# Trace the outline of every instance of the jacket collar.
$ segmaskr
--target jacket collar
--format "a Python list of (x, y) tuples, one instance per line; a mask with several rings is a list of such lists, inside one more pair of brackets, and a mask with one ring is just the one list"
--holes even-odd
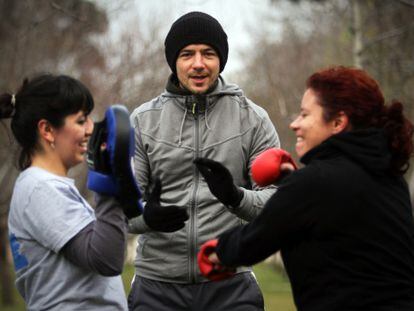
[(307, 152), (300, 160), (300, 161), (306, 165), (316, 159), (330, 158), (340, 154), (349, 158), (374, 174), (382, 174), (389, 171), (390, 168), (391, 154), (388, 144), (388, 140), (384, 131), (385, 130), (374, 128), (368, 128), (366, 129), (354, 130), (347, 132), (343, 132), (330, 137), (319, 145)]
[[(167, 83), (166, 88), (167, 91), (173, 94), (187, 96), (195, 95), (192, 92), (184, 88), (180, 87), (178, 79), (176, 75), (175, 74), (171, 74), (168, 79)], [(201, 96), (205, 96), (211, 93), (217, 88), (219, 82), (218, 78), (213, 85), (208, 89), (206, 93), (199, 95)]]
[(174, 97), (182, 99), (179, 101), (186, 106), (184, 107), (193, 113), (192, 114), (204, 113), (207, 108), (208, 108), (210, 99), (210, 95), (220, 87), (221, 77), (208, 89), (206, 93), (200, 94), (194, 94), (190, 92), (190, 91), (179, 86), (179, 82), (177, 77), (175, 74), (171, 74), (168, 79), (166, 87), (166, 91)]

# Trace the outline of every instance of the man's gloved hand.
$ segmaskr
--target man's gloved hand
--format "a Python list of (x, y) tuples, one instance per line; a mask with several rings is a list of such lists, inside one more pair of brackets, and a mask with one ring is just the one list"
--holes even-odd
[(253, 180), (260, 186), (263, 187), (271, 184), (275, 182), (280, 178), (282, 173), (288, 171), (292, 171), (298, 169), (290, 154), (286, 151), (282, 149), (270, 148), (258, 155), (252, 163), (251, 172)]
[(185, 209), (180, 208), (176, 206), (161, 206), (160, 202), (161, 188), (161, 181), (157, 178), (154, 183), (152, 190), (147, 192), (147, 203), (145, 206), (143, 213), (143, 217), (145, 222), (152, 230), (164, 232), (173, 232), (178, 230), (184, 227), (185, 223), (184, 223), (189, 217)]
[(223, 266), (221, 263), (212, 261), (210, 256), (214, 253), (218, 243), (218, 239), (214, 239), (206, 242), (202, 245), (198, 254), (197, 259), (201, 274), (207, 278), (213, 281), (217, 281), (225, 279), (233, 276), (236, 271), (236, 269)]
[(224, 166), (220, 163), (210, 159), (204, 158), (198, 158), (193, 161), (206, 181), (211, 192), (219, 201), (225, 205), (229, 205), (233, 207), (238, 207), (243, 197), (243, 191), (234, 185), (233, 178), (229, 170)]

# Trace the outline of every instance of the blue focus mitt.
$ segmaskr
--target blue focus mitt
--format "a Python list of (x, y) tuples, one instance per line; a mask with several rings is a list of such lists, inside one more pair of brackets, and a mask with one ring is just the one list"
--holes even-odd
[(131, 163), (133, 154), (134, 144), (134, 137), (127, 108), (121, 105), (113, 105), (107, 109), (104, 120), (95, 123), (93, 132), (88, 143), (87, 158), (87, 163), (89, 168), (88, 175), (87, 188), (97, 193), (116, 197), (122, 205), (125, 215), (129, 218), (137, 217), (142, 214), (143, 208), (141, 200), (142, 196), (132, 171)]

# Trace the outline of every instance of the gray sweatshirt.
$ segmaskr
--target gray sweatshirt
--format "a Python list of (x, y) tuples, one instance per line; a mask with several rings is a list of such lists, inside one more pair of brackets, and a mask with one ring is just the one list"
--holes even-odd
[[(247, 99), (238, 85), (228, 84), (220, 77), (215, 88), (205, 96), (198, 96), (176, 91), (171, 76), (166, 91), (159, 96), (135, 109), (130, 117), (135, 130), (134, 172), (137, 180), (144, 193), (154, 176), (160, 177), (162, 184), (161, 204), (178, 206), (187, 209), (189, 218), (184, 228), (172, 233), (153, 232), (145, 223), (142, 216), (130, 220), (129, 228), (130, 232), (139, 234), (136, 261), (136, 275), (159, 281), (179, 283), (194, 283), (206, 281), (200, 274), (197, 263), (197, 254), (201, 245), (208, 240), (214, 238), (226, 230), (250, 220), (259, 214), (264, 204), (276, 190), (274, 187), (258, 188), (251, 179), (250, 168), (253, 160), (261, 152), (272, 147), (279, 147), (279, 140), (276, 131), (265, 110)], [(236, 183), (243, 190), (244, 196), (238, 208), (222, 205), (211, 193), (205, 181), (192, 162), (196, 157), (206, 157), (219, 162), (229, 169)], [(240, 268), (239, 271), (245, 271), (249, 268)]]

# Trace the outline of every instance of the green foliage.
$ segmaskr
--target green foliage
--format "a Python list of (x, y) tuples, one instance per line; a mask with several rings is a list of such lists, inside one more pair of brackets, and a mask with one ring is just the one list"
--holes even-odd
[(135, 272), (135, 268), (133, 265), (129, 264), (128, 264), (124, 266), (124, 268), (122, 276), (124, 287), (126, 294), (128, 295), (129, 292), (131, 287), (131, 283)]
[(293, 301), (290, 284), (283, 270), (278, 268), (274, 265), (263, 263), (254, 266), (254, 271), (260, 287), (263, 293), (265, 304), (266, 311), (276, 311), (280, 310), (287, 311), (292, 311), (296, 310)]
[[(9, 265), (9, 270), (11, 273), (13, 281), (11, 293), (12, 293), (12, 300), (14, 304), (10, 306), (6, 306), (2, 305), (2, 301), (0, 301), (0, 310), (5, 311), (22, 311), (26, 310), (25, 308), (25, 304), (23, 299), (18, 292), (15, 286), (14, 285), (14, 274), (13, 265), (11, 265), (10, 267)], [(2, 296), (5, 289), (2, 286), (2, 284), (0, 284), (0, 297)]]

